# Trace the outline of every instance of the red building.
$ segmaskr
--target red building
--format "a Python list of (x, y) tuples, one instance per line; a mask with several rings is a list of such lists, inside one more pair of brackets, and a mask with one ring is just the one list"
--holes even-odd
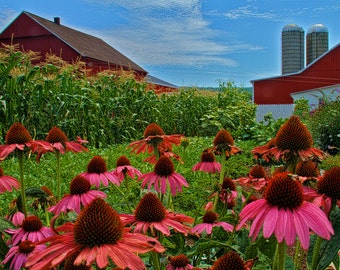
[(61, 24), (60, 18), (56, 17), (51, 21), (30, 13), (23, 11), (15, 20), (6, 27), (0, 35), (0, 44), (19, 44), (21, 50), (39, 52), (43, 58), (47, 53), (56, 55), (70, 63), (80, 60), (86, 64), (86, 69), (90, 70), (94, 73), (105, 70), (119, 70), (132, 71), (138, 80), (144, 79), (147, 74), (145, 70), (121, 53), (109, 45), (101, 39), (85, 33), (70, 28)]
[(293, 93), (339, 84), (340, 84), (340, 44), (325, 53), (299, 72), (280, 76), (256, 80), (252, 81), (254, 92), (254, 103), (259, 105), (268, 104), (293, 104), (293, 99), (291, 95)]

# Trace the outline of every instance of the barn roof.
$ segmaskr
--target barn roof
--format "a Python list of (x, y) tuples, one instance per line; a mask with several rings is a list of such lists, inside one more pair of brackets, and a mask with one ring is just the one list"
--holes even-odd
[(150, 75), (147, 75), (146, 77), (146, 81), (150, 83), (155, 84), (162, 86), (169, 87), (169, 88), (173, 88), (177, 89), (179, 87), (175, 85), (160, 79)]
[(22, 12), (31, 18), (47, 30), (71, 47), (76, 51), (83, 57), (91, 58), (102, 61), (112, 64), (125, 67), (137, 71), (147, 73), (146, 71), (127, 57), (99, 38), (93, 36), (76, 30), (52, 21), (43, 18), (28, 12), (24, 11)]

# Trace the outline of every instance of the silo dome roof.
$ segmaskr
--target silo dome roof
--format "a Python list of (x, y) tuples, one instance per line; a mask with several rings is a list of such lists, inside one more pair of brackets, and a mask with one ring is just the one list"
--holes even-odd
[(293, 31), (298, 31), (303, 32), (303, 31), (302, 27), (301, 27), (296, 24), (288, 24), (284, 26), (282, 30), (282, 32)]
[(315, 24), (311, 26), (308, 30), (307, 34), (314, 32), (328, 32), (328, 31), (327, 27), (323, 24)]

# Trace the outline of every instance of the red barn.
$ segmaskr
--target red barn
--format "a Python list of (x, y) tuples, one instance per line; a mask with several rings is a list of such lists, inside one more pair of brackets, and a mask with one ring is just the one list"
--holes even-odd
[[(80, 60), (86, 64), (86, 69), (90, 70), (94, 73), (105, 70), (119, 70), (132, 71), (135, 75), (136, 79), (140, 80), (145, 78), (147, 74), (145, 70), (121, 53), (109, 45), (101, 39), (65, 26), (60, 23), (60, 18), (56, 17), (51, 21), (30, 13), (23, 11), (15, 20), (6, 27), (0, 35), (0, 44), (19, 44), (22, 50), (29, 51), (40, 52), (43, 57), (48, 53), (57, 55), (62, 59), (70, 63)], [(150, 82), (154, 86), (161, 89), (165, 86), (154, 84)], [(170, 87), (166, 87), (167, 92)], [(150, 85), (150, 89), (154, 87)]]
[[(281, 105), (282, 110), (285, 110), (290, 107), (291, 112), (286, 112), (286, 115), (282, 115), (282, 117), (287, 117), (292, 111), (294, 102), (291, 94), (294, 93), (340, 84), (340, 43), (338, 45), (329, 50), (322, 55), (305, 68), (298, 72), (275, 77), (256, 80), (252, 81), (253, 87), (253, 99), (255, 104), (259, 105), (259, 109), (266, 107), (266, 111), (268, 112), (272, 110), (280, 108), (280, 107), (276, 105)], [(282, 108), (286, 105), (286, 109)], [(265, 112), (262, 112), (262, 117), (263, 115)]]

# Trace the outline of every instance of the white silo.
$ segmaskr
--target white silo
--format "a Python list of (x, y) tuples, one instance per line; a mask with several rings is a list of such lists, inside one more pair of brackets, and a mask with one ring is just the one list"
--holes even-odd
[(325, 25), (321, 24), (315, 24), (309, 28), (307, 32), (306, 41), (306, 45), (307, 49), (306, 54), (306, 65), (308, 65), (321, 55), (327, 51), (328, 51), (329, 42), (328, 41), (328, 30)]

